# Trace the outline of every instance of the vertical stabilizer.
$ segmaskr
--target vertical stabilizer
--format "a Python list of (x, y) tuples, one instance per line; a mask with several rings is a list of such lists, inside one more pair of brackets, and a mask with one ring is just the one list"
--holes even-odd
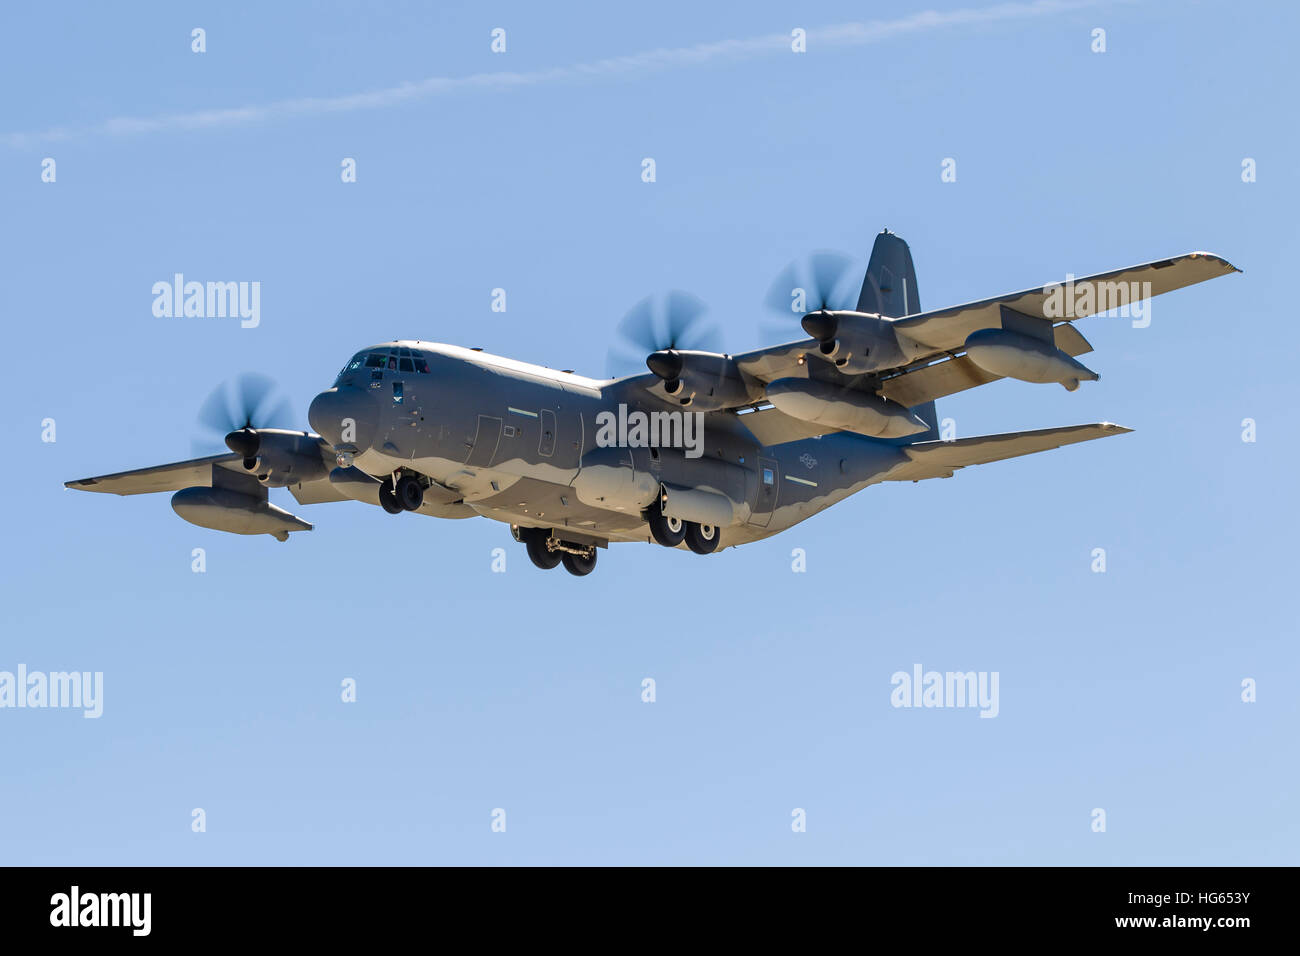
[[(900, 237), (886, 230), (876, 237), (856, 308), (859, 312), (876, 314), (892, 318), (899, 318), (921, 312), (915, 271), (909, 247)], [(908, 444), (939, 439), (938, 419), (934, 402), (927, 402), (911, 408), (929, 427), (926, 431), (899, 441)]]

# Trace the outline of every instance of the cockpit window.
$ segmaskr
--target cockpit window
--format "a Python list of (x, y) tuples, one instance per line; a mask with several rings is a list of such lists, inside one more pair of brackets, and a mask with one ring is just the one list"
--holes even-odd
[(431, 374), (428, 358), (428, 354), (417, 349), (393, 346), (364, 351), (356, 354), (343, 368), (338, 375), (340, 379), (361, 369), (378, 370), (371, 377), (382, 376), (383, 371), (397, 371), (410, 373)]

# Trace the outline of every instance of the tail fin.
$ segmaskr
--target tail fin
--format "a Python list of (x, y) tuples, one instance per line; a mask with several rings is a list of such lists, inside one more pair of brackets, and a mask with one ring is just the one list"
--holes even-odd
[[(857, 305), (857, 311), (898, 318), (921, 312), (915, 271), (909, 247), (906, 242), (886, 229), (876, 237)], [(929, 426), (928, 431), (902, 439), (899, 443), (911, 444), (916, 442), (937, 440), (939, 436), (938, 420), (935, 403), (931, 401), (916, 406), (911, 410)]]
[(901, 238), (885, 230), (876, 238), (857, 305), (857, 311), (897, 318), (921, 312), (915, 272), (909, 248)]

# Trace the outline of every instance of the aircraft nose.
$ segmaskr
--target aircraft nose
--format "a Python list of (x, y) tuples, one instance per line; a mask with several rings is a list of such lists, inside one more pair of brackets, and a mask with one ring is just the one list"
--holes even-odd
[(339, 388), (332, 388), (317, 395), (309, 407), (308, 417), (311, 428), (335, 448), (351, 446), (358, 451), (364, 451), (372, 445), (378, 426), (379, 413), (374, 395), (368, 392), (346, 386)]

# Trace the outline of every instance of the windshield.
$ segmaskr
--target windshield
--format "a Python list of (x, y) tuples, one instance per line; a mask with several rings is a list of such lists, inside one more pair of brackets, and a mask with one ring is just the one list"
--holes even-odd
[(431, 374), (427, 356), (418, 350), (404, 347), (388, 347), (367, 350), (357, 353), (342, 369), (335, 384), (339, 384), (344, 378), (363, 369), (420, 374)]

